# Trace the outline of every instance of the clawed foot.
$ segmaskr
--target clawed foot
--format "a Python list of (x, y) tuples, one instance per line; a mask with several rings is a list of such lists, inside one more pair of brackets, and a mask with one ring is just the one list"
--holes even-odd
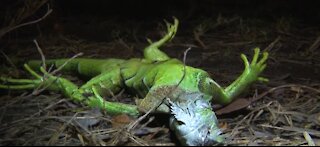
[(178, 19), (174, 17), (174, 24), (172, 24), (168, 22), (165, 20), (165, 21), (167, 28), (167, 37), (168, 35), (170, 39), (169, 40), (169, 41), (174, 38), (175, 35), (177, 31), (179, 23)]
[[(26, 64), (24, 64), (24, 68), (33, 76), (36, 78), (34, 79), (14, 79), (1, 76), (0, 79), (4, 84), (0, 84), (0, 89), (17, 89), (15, 90), (22, 89), (34, 89), (41, 86), (44, 83), (51, 83), (51, 85), (53, 81), (51, 80), (57, 78), (53, 76), (48, 73), (41, 67), (40, 70), (44, 75), (46, 75), (47, 79), (45, 77), (40, 75), (33, 70)], [(48, 82), (47, 78), (48, 80), (49, 78), (52, 82)], [(45, 81), (46, 79), (46, 82), (43, 82)]]
[(257, 78), (258, 81), (263, 82), (267, 82), (268, 80), (267, 78), (261, 77), (259, 76), (262, 71), (266, 68), (266, 62), (268, 57), (268, 53), (267, 52), (263, 52), (262, 57), (260, 60), (258, 60), (260, 52), (260, 50), (259, 48), (255, 48), (254, 50), (254, 54), (253, 59), (250, 64), (246, 56), (247, 55), (241, 54), (241, 57), (244, 62), (245, 66), (245, 71), (243, 72), (246, 72), (251, 75), (252, 78)]
[[(179, 22), (177, 18), (173, 17), (174, 19), (174, 23), (172, 24), (165, 20), (164, 20), (166, 24), (167, 29), (167, 33), (160, 42), (161, 42), (158, 46), (162, 45), (164, 42), (171, 41), (173, 39), (177, 32), (178, 28)], [(155, 43), (151, 41), (151, 39), (147, 38), (147, 41), (151, 44)]]
[(166, 22), (167, 30), (168, 32), (159, 40), (155, 42), (153, 42), (149, 39), (147, 37), (147, 41), (151, 44), (145, 48), (144, 51), (144, 55), (145, 59), (147, 59), (153, 61), (162, 61), (170, 59), (170, 57), (159, 49), (162, 46), (166, 43), (172, 40), (174, 37), (177, 31), (179, 23), (178, 19), (174, 17), (174, 24), (168, 23), (170, 22), (164, 21)]

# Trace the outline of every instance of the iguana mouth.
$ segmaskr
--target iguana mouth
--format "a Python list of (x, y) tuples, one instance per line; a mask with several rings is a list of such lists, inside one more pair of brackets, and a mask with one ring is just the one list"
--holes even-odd
[[(190, 98), (183, 102), (179, 101), (174, 101), (176, 102), (169, 101), (171, 110), (171, 114), (173, 115), (170, 120), (170, 127), (175, 130), (177, 136), (180, 141), (186, 143), (185, 145), (197, 146), (200, 145), (205, 146), (223, 142), (223, 138), (220, 134), (222, 133), (218, 127), (218, 122), (215, 114), (212, 110), (210, 102), (204, 99), (202, 94), (195, 93), (190, 95), (194, 98)], [(189, 95), (185, 97), (191, 97)]]

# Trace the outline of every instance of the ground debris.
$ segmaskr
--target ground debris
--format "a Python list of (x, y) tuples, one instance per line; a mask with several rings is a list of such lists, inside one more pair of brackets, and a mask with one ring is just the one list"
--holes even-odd
[(318, 89), (301, 85), (282, 85), (278, 90), (282, 91), (280, 95), (270, 93), (260, 100), (251, 105), (250, 111), (247, 115), (239, 117), (235, 119), (224, 120), (229, 123), (229, 129), (225, 131), (229, 138), (228, 144), (233, 145), (269, 145), (273, 146), (282, 145), (308, 145), (308, 143), (304, 136), (305, 132), (309, 134), (310, 138), (319, 140), (320, 134), (319, 128), (320, 96), (320, 92)]

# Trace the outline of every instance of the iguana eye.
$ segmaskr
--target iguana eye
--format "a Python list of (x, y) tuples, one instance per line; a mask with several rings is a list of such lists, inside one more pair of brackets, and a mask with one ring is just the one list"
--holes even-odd
[(213, 84), (213, 80), (209, 78), (207, 78), (207, 81), (209, 85), (212, 85)]
[(196, 101), (194, 102), (197, 107), (202, 109), (205, 108), (210, 108), (210, 105), (208, 105), (208, 102), (203, 99), (196, 99), (198, 100), (194, 100)]
[(204, 75), (200, 77), (199, 84), (199, 90), (204, 93), (208, 94), (212, 94), (209, 92), (211, 92), (211, 88), (214, 83), (214, 82), (209, 76), (205, 75)]

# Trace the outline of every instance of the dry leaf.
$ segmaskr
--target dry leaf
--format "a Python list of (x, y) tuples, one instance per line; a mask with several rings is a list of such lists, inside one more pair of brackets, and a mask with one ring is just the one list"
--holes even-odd
[(244, 108), (250, 105), (251, 103), (250, 101), (244, 98), (241, 98), (237, 99), (228, 105), (222, 108), (217, 110), (216, 113), (218, 115), (220, 115), (233, 112), (237, 110), (243, 109)]
[(120, 114), (122, 115), (117, 115), (113, 117), (111, 123), (112, 123), (112, 127), (115, 128), (121, 127), (125, 125), (127, 125), (131, 122), (133, 121), (132, 118), (131, 119), (128, 115), (124, 114)]

